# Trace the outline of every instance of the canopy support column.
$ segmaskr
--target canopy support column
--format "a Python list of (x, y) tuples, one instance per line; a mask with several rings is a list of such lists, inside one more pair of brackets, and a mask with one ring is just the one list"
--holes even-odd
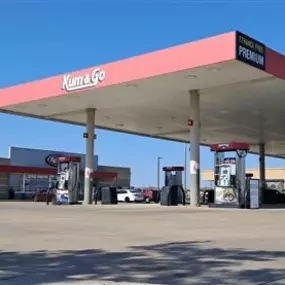
[(190, 128), (190, 205), (197, 208), (200, 204), (200, 95), (197, 89), (189, 91), (190, 97), (190, 123), (191, 121)]
[(90, 108), (86, 110), (87, 119), (86, 126), (86, 146), (85, 163), (85, 167), (84, 188), (84, 203), (85, 205), (92, 204), (92, 181), (91, 174), (93, 173), (94, 161), (94, 143), (95, 135), (94, 137), (95, 119), (95, 109)]
[(261, 205), (264, 201), (263, 202), (264, 193), (266, 186), (266, 179), (265, 162), (265, 145), (264, 143), (260, 143), (259, 146), (259, 168), (260, 186), (260, 201)]

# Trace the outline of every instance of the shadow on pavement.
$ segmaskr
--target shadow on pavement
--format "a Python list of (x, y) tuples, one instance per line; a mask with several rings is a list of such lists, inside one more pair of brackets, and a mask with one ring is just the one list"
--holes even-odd
[[(271, 251), (248, 251), (240, 249), (231, 250), (218, 248), (211, 248), (211, 241), (203, 242), (190, 242), (161, 244), (149, 246), (132, 247), (123, 252), (112, 252), (94, 249), (75, 251), (37, 251), (28, 253), (10, 252), (0, 251), (0, 284), (15, 284), (32, 285), (57, 282), (83, 280), (99, 280), (120, 281), (140, 283), (181, 285), (188, 284), (265, 284), (268, 282), (285, 278), (285, 271), (280, 264), (279, 269), (274, 269), (270, 265), (270, 261), (279, 261), (285, 263), (285, 252)], [(250, 266), (251, 269), (245, 269), (244, 262), (253, 265), (258, 262), (258, 266)]]

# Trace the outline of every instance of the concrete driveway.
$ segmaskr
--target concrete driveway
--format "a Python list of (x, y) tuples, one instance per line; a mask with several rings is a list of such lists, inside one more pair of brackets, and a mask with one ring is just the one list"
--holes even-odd
[(171, 285), (198, 284), (285, 284), (285, 232), (284, 228), (285, 210), (228, 210), (203, 208), (193, 209), (186, 207), (161, 207), (157, 205), (132, 204), (108, 206), (47, 206), (43, 203), (0, 202), (0, 285), (73, 284), (107, 284), (160, 284)]

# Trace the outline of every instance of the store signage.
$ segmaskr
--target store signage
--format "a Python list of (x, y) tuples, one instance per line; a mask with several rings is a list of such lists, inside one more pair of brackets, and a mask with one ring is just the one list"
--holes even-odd
[(70, 74), (64, 75), (62, 85), (62, 89), (68, 92), (87, 88), (96, 86), (96, 85), (104, 80), (106, 76), (105, 71), (101, 70), (100, 68), (96, 68), (90, 73), (86, 73), (85, 75), (79, 76), (73, 76)]
[(192, 160), (190, 162), (190, 174), (195, 174), (193, 175), (197, 174), (198, 168), (198, 163), (196, 161)]
[(266, 48), (265, 45), (237, 31), (236, 36), (236, 58), (241, 61), (248, 64), (260, 69), (265, 70), (265, 63), (266, 59), (265, 52)]
[(45, 160), (48, 165), (55, 168), (56, 166), (57, 168), (57, 158), (61, 155), (48, 155)]
[(218, 147), (219, 149), (224, 150), (222, 149), (227, 149), (229, 146), (229, 144), (219, 144)]
[[(87, 132), (84, 132), (83, 134), (83, 138), (88, 138), (89, 136)], [(95, 133), (94, 135), (94, 139), (98, 138), (97, 137)]]

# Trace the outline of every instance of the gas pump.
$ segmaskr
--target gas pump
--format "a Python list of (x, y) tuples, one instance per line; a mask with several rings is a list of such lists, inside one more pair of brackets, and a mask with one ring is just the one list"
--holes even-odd
[[(245, 168), (245, 158), (249, 150), (249, 144), (243, 143), (234, 142), (227, 144), (215, 144), (211, 145), (211, 151), (215, 151), (215, 166), (214, 170), (215, 184), (215, 193), (214, 206), (218, 206), (237, 207), (242, 208), (246, 206), (246, 198), (247, 188)], [(226, 157), (226, 153), (234, 153), (234, 155)]]
[(79, 171), (81, 159), (80, 157), (66, 156), (57, 157), (57, 179), (55, 192), (55, 204), (78, 204), (79, 177)]
[(184, 170), (184, 167), (178, 166), (173, 166), (171, 167), (163, 167), (163, 170), (165, 174), (165, 182), (164, 186), (174, 186), (172, 185), (182, 186), (182, 174)]
[(177, 206), (181, 202), (184, 206), (185, 204), (185, 192), (182, 185), (182, 172), (184, 171), (184, 167), (178, 166), (174, 166), (170, 167), (163, 167), (163, 171), (165, 172), (165, 184), (163, 188), (162, 188), (160, 201), (161, 205), (168, 206)]

